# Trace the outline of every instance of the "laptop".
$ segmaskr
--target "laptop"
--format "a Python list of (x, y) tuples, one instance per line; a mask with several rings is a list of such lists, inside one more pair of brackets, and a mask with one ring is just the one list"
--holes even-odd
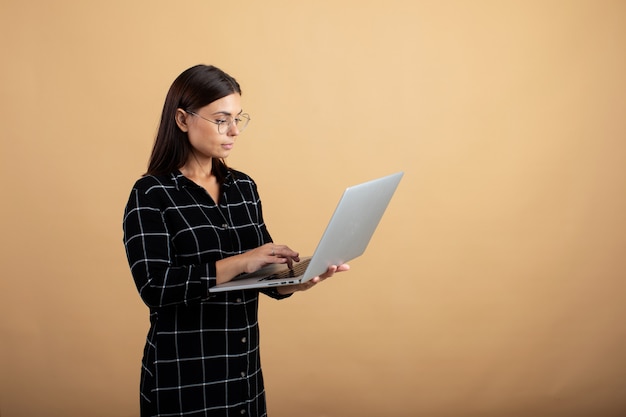
[(253, 273), (239, 275), (232, 280), (210, 288), (209, 292), (218, 292), (234, 290), (280, 286), (304, 283), (327, 271), (328, 267), (332, 265), (340, 265), (358, 257), (363, 254), (391, 199), (404, 173), (397, 173), (346, 188), (312, 256), (303, 258), (290, 269), (284, 264), (272, 264), (262, 268)]

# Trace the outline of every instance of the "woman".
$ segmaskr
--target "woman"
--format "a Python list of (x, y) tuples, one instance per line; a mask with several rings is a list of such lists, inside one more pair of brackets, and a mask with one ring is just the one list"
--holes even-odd
[[(210, 287), (230, 280), (243, 272), (253, 272), (269, 264), (299, 262), (299, 254), (285, 245), (273, 244), (263, 219), (261, 203), (255, 182), (245, 174), (230, 168), (223, 162), (232, 150), (238, 136), (248, 124), (249, 116), (242, 111), (240, 86), (234, 78), (213, 66), (197, 65), (183, 72), (173, 83), (166, 98), (147, 173), (135, 183), (125, 210), (123, 223), (126, 252), (133, 277), (140, 295), (150, 310), (150, 326), (142, 363), (140, 402), (142, 416), (186, 416), (267, 415), (260, 360), (257, 315), (259, 290), (241, 290), (208, 294)], [(296, 291), (305, 290), (338, 272), (349, 269), (347, 265), (331, 266), (327, 272), (304, 284), (260, 291), (273, 298), (282, 299)]]

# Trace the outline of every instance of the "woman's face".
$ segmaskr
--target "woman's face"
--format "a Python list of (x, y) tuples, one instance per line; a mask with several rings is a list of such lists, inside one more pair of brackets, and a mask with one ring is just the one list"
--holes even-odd
[[(180, 128), (188, 134), (189, 141), (197, 157), (202, 159), (217, 158), (227, 158), (234, 146), (235, 140), (240, 133), (235, 123), (227, 125), (242, 113), (241, 97), (237, 92), (215, 101), (191, 113), (178, 109), (177, 119)], [(218, 123), (222, 123), (222, 127), (218, 127)], [(220, 133), (218, 129), (222, 130), (225, 133)]]

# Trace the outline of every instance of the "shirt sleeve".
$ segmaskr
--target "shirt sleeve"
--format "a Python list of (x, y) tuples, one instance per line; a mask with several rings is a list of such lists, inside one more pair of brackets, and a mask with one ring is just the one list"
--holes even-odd
[(142, 299), (149, 307), (154, 308), (183, 303), (185, 304), (209, 298), (208, 289), (216, 284), (216, 274), (215, 259), (203, 264), (178, 266), (175, 262), (171, 238), (160, 209), (144, 192), (135, 188), (131, 192), (125, 211), (123, 220), (124, 242), (127, 256), (133, 278)]

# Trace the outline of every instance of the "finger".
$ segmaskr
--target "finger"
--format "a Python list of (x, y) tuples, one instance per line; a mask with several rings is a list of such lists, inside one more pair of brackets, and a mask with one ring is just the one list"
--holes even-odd
[(289, 258), (293, 258), (295, 260), (299, 260), (299, 253), (295, 251), (294, 251), (287, 246), (285, 245), (275, 245), (274, 247), (275, 255), (278, 256)]
[(326, 272), (320, 275), (320, 278), (327, 278), (332, 276), (336, 271), (338, 267), (334, 265), (330, 265), (332, 266), (329, 266)]
[(338, 266), (334, 265), (330, 267), (329, 268), (326, 273), (325, 273), (321, 275), (325, 277), (326, 278), (333, 276), (335, 273), (347, 271), (351, 268), (348, 264), (342, 264)]
[(272, 261), (278, 263), (284, 263), (286, 262), (289, 268), (293, 268), (293, 262), (299, 262), (300, 260), (298, 252), (293, 251), (288, 247), (284, 245), (274, 245), (272, 249), (272, 256), (283, 259), (280, 261)]

